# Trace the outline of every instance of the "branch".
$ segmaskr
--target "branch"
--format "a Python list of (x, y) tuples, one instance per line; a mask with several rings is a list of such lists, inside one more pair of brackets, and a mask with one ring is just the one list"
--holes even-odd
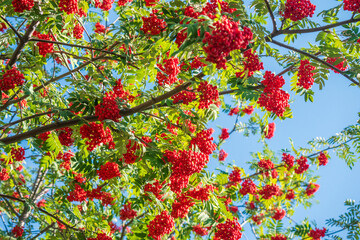
[(328, 147), (328, 148), (322, 150), (307, 156), (306, 157), (306, 158), (310, 158), (315, 156), (321, 153), (322, 152), (334, 149), (339, 147), (352, 141), (356, 139), (354, 138), (352, 138), (348, 140), (343, 143), (336, 145), (332, 147)]
[(325, 30), (343, 25), (351, 23), (359, 22), (360, 20), (360, 18), (356, 19), (351, 19), (339, 22), (332, 24), (327, 25), (319, 27), (307, 29), (302, 29), (290, 30), (288, 29), (280, 30), (276, 32), (271, 34), (270, 37), (272, 38), (279, 35), (284, 34), (292, 34), (311, 33)]
[(40, 39), (30, 38), (29, 41), (33, 41), (40, 42), (50, 43), (62, 45), (73, 47), (88, 49), (90, 50), (97, 51), (104, 53), (110, 54), (118, 57), (122, 59), (126, 59), (127, 58), (119, 54), (112, 52), (108, 50), (106, 50), (95, 48), (92, 47), (75, 44), (68, 43), (55, 41), (50, 40)]
[(27, 120), (29, 120), (40, 116), (49, 114), (53, 113), (53, 111), (49, 111), (47, 112), (41, 113), (26, 117), (13, 122), (11, 122), (0, 127), (0, 130), (5, 129), (9, 127), (18, 123), (23, 122)]
[(265, 3), (271, 18), (273, 27), (273, 33), (271, 34), (278, 32), (277, 27), (276, 21), (272, 10), (270, 5), (268, 1), (269, 0), (264, 0)]
[(20, 56), (21, 52), (25, 46), (28, 41), (35, 30), (39, 23), (38, 21), (35, 21), (31, 22), (28, 28), (23, 37), (20, 38), (20, 42), (14, 52), (7, 65), (8, 68), (11, 68), (16, 62)]
[[(99, 60), (103, 58), (105, 56), (102, 54), (97, 57), (89, 61), (85, 62), (81, 65), (79, 67), (75, 68), (72, 70), (63, 74), (48, 81), (38, 87), (34, 89), (34, 91), (38, 91), (44, 88), (48, 85), (59, 80), (60, 80), (65, 77), (72, 74), (73, 73), (80, 70), (93, 62)], [(16, 96), (14, 94), (4, 105), (0, 107), (0, 112), (8, 107), (9, 105), (17, 103), (21, 101), (30, 96), (31, 95), (25, 95), (15, 100), (11, 100)], [(114, 43), (113, 45), (108, 48), (111, 49), (117, 45), (119, 43)]]
[(12, 25), (5, 17), (1, 16), (0, 17), (10, 28), (11, 28), (21, 41), (22, 37), (20, 34)]
[(55, 225), (55, 222), (52, 223), (43, 229), (36, 235), (32, 238), (29, 240), (34, 240), (38, 238), (36, 237), (38, 237), (51, 228)]
[[(50, 213), (42, 208), (38, 207), (36, 207), (39, 211), (49, 216), (58, 221), (67, 227), (71, 229), (79, 231), (84, 231), (81, 229), (79, 229), (69, 225), (56, 216)], [(2, 197), (10, 199), (24, 203), (26, 202), (26, 201), (15, 197), (3, 194), (0, 194), (0, 197)]]
[(311, 54), (293, 47), (287, 45), (279, 42), (272, 39), (269, 39), (269, 42), (275, 43), (274, 44), (285, 48), (306, 56), (313, 59), (313, 60), (317, 61), (338, 72), (349, 80), (353, 83), (358, 86), (360, 86), (360, 84), (350, 77), (348, 76), (342, 71), (336, 67), (329, 63)]

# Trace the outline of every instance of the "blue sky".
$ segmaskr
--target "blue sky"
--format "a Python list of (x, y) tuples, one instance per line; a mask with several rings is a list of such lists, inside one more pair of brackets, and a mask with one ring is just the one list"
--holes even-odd
[[(323, 90), (319, 92), (317, 84), (312, 88), (315, 92), (314, 99), (314, 103), (304, 101), (302, 96), (296, 96), (293, 92), (289, 92), (294, 102), (290, 104), (293, 112), (293, 118), (282, 121), (278, 119), (275, 120), (276, 126), (275, 136), (267, 142), (272, 150), (279, 152), (281, 149), (290, 148), (289, 137), (294, 141), (296, 147), (306, 147), (306, 143), (315, 137), (323, 137), (328, 138), (351, 124), (355, 124), (358, 119), (357, 113), (360, 112), (360, 98), (359, 89), (355, 87), (349, 87), (350, 82), (339, 74), (331, 72), (330, 76)], [(305, 217), (316, 220), (319, 227), (325, 226), (325, 219), (332, 217), (336, 217), (345, 211), (343, 203), (348, 198), (356, 200), (360, 200), (360, 193), (356, 186), (360, 181), (360, 165), (355, 163), (355, 167), (351, 171), (347, 166), (344, 161), (337, 158), (333, 152), (329, 152), (332, 158), (329, 160), (329, 164), (315, 172), (315, 174), (321, 176), (317, 183), (320, 185), (320, 189), (315, 195), (314, 205), (309, 209), (298, 207), (293, 219), (300, 223)], [(236, 165), (243, 167), (245, 162), (251, 160), (250, 152), (261, 151), (262, 145), (258, 142), (258, 136), (243, 137), (241, 133), (234, 133), (222, 147), (229, 155), (225, 163), (235, 162)], [(220, 125), (227, 128), (231, 129), (235, 121), (235, 117), (226, 116), (223, 112), (218, 119), (208, 126), (215, 128)], [(310, 1), (317, 6), (314, 16), (322, 10), (335, 6), (340, 3), (336, 1)], [(289, 45), (296, 47), (306, 46), (308, 40), (313, 43), (316, 35), (312, 34), (297, 37), (302, 40)], [(277, 73), (283, 70), (269, 61), (263, 57), (264, 69)], [(351, 12), (345, 12), (339, 17), (344, 20), (351, 17)], [(289, 89), (290, 76), (284, 76), (286, 83), (285, 88)], [(213, 159), (209, 166), (211, 170), (219, 165)], [(214, 134), (215, 138), (221, 133), (218, 128)], [(276, 40), (281, 40), (284, 38), (280, 36)], [(318, 20), (315, 16), (313, 19)], [(241, 121), (246, 122), (243, 118)], [(319, 204), (316, 203), (318, 199)]]

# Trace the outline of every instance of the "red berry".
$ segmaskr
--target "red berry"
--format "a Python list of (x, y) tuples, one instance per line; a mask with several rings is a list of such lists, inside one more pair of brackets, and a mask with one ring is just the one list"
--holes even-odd
[(344, 10), (355, 12), (360, 12), (360, 1), (358, 0), (343, 0), (344, 6)]
[(66, 12), (68, 14), (74, 14), (78, 12), (78, 0), (60, 0), (59, 6), (59, 10), (62, 11)]
[(234, 218), (234, 220), (227, 219), (225, 223), (221, 223), (216, 226), (216, 230), (215, 234), (214, 239), (219, 240), (238, 240), (241, 238), (242, 234), (241, 230), (242, 230), (241, 226), (236, 218)]
[(131, 208), (131, 202), (129, 202), (122, 207), (124, 208), (120, 210), (120, 219), (123, 221), (130, 219), (132, 219), (136, 217), (137, 216), (137, 212)]
[(216, 101), (217, 101), (219, 97), (219, 93), (217, 89), (217, 86), (214, 86), (205, 81), (204, 81), (200, 83), (196, 91), (200, 93), (199, 98), (199, 109), (210, 108), (208, 107)]
[(241, 49), (241, 48), (245, 49), (249, 43), (253, 36), (251, 30), (245, 26), (241, 32), (237, 23), (230, 20), (224, 15), (221, 20), (214, 23), (214, 30), (210, 33), (206, 32), (204, 37), (203, 42), (206, 46), (202, 47), (207, 55), (206, 61), (210, 62), (215, 63), (218, 69), (226, 69), (226, 61), (225, 57), (229, 55), (231, 51)]
[(101, 166), (100, 170), (97, 170), (97, 173), (100, 179), (105, 180), (111, 179), (115, 177), (120, 177), (121, 175), (120, 173), (118, 164), (113, 162), (107, 162), (106, 164)]
[(83, 36), (84, 28), (79, 24), (78, 24), (74, 27), (73, 32), (73, 36), (77, 39), (81, 39)]
[(13, 236), (17, 238), (22, 236), (24, 231), (23, 227), (24, 228), (25, 227), (15, 226), (12, 230), (12, 234), (15, 235)]
[(285, 4), (285, 8), (284, 13), (280, 12), (281, 15), (286, 19), (291, 19), (292, 21), (296, 21), (301, 20), (306, 17), (312, 17), (314, 13), (316, 6), (312, 4), (309, 0), (300, 0), (302, 1), (296, 0), (288, 0)]
[(267, 127), (265, 138), (270, 139), (274, 136), (274, 132), (276, 127), (275, 124), (276, 123), (269, 123)]
[(150, 13), (150, 17), (142, 17), (143, 23), (143, 25), (141, 29), (145, 34), (156, 35), (160, 34), (160, 33), (166, 29), (167, 25), (165, 21), (161, 19), (157, 18), (156, 14), (155, 16), (156, 11), (152, 11), (154, 12), (151, 14)]
[(30, 11), (34, 5), (34, 0), (13, 0), (12, 2), (13, 8), (14, 6), (14, 11), (17, 12), (21, 13), (25, 11), (26, 10)]
[(19, 71), (18, 71), (16, 67), (12, 67), (14, 68), (8, 70), (5, 72), (0, 80), (0, 87), (2, 91), (7, 91), (13, 89), (17, 86), (22, 86), (24, 83), (25, 78), (23, 74)]
[(300, 86), (301, 86), (306, 89), (310, 89), (314, 82), (313, 76), (316, 74), (311, 71), (315, 71), (313, 70), (317, 69), (313, 66), (311, 66), (309, 60), (301, 60), (301, 61), (298, 73), (298, 80), (297, 85)]
[(319, 165), (322, 166), (320, 165), (324, 166), (327, 165), (328, 161), (328, 159), (326, 155), (325, 155), (322, 151), (318, 157)]
[(307, 196), (311, 196), (316, 192), (317, 192), (320, 187), (320, 185), (313, 183), (309, 183), (309, 185), (307, 187), (305, 192)]
[(315, 230), (311, 229), (308, 235), (313, 239), (311, 240), (320, 240), (321, 237), (325, 237), (326, 229), (326, 228), (321, 229), (315, 228)]
[(160, 215), (158, 215), (147, 225), (149, 233), (148, 236), (153, 238), (156, 240), (161, 240), (162, 236), (166, 234), (170, 234), (173, 231), (174, 227), (174, 222), (173, 217), (169, 215), (167, 211), (163, 211)]

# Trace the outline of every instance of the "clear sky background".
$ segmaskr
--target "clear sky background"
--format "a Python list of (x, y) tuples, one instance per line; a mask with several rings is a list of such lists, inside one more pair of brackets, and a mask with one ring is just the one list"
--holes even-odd
[[(314, 102), (305, 102), (303, 97), (289, 91), (290, 76), (284, 75), (286, 83), (285, 87), (294, 101), (290, 106), (293, 112), (293, 118), (282, 121), (278, 119), (274, 121), (276, 125), (276, 130), (273, 138), (266, 141), (272, 150), (280, 153), (281, 149), (290, 148), (289, 137), (293, 140), (296, 147), (307, 147), (307, 142), (316, 137), (330, 137), (344, 128), (355, 123), (359, 118), (357, 114), (360, 110), (360, 92), (358, 87), (349, 87), (350, 81), (341, 76), (332, 72), (323, 90), (318, 91), (318, 85), (314, 85)], [(350, 198), (359, 202), (360, 194), (358, 184), (360, 184), (360, 164), (356, 163), (353, 169), (349, 169), (344, 161), (337, 158), (333, 152), (329, 151), (331, 158), (327, 166), (321, 167), (314, 173), (320, 177), (317, 183), (321, 186), (319, 190), (315, 195), (313, 206), (309, 209), (298, 207), (293, 219), (299, 223), (306, 217), (316, 220), (319, 227), (324, 227), (326, 219), (337, 216), (345, 212), (344, 201)], [(262, 151), (262, 144), (258, 142), (259, 136), (244, 137), (241, 133), (235, 133), (221, 146), (229, 155), (224, 163), (234, 163), (239, 166), (246, 167), (245, 162), (252, 160), (250, 152)], [(215, 128), (214, 138), (220, 134), (219, 125), (231, 129), (236, 117), (231, 117), (222, 112), (219, 118), (208, 126)], [(316, 1), (310, 1), (317, 6), (313, 19), (320, 19), (315, 16), (321, 11), (339, 4), (341, 2), (324, 0)], [(289, 45), (299, 48), (307, 46), (307, 42), (313, 42), (317, 34), (307, 34), (298, 37), (298, 41)], [(265, 70), (277, 73), (283, 70), (266, 58), (262, 58)], [(345, 20), (351, 18), (351, 12), (341, 11), (340, 20)], [(215, 169), (219, 165), (213, 158), (209, 165), (209, 169)], [(240, 121), (246, 122), (248, 118), (241, 118)], [(284, 39), (280, 36), (275, 39), (279, 41)], [(327, 24), (318, 21), (322, 26)]]

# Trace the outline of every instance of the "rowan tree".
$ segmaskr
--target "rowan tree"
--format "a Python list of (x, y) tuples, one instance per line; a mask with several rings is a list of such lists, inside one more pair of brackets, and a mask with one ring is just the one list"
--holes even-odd
[[(328, 139), (313, 139), (307, 146), (280, 152), (269, 149), (266, 143), (276, 134), (275, 118), (285, 120), (292, 117), (290, 96), (299, 95), (306, 101), (314, 101), (314, 88), (326, 89), (325, 84), (330, 72), (335, 71), (348, 87), (359, 88), (357, 75), (360, 71), (360, 47), (359, 42), (360, 0), (338, 1), (338, 6), (320, 11), (319, 20), (312, 20), (317, 2), (290, 0), (256, 0), (246, 3), (230, 0), (146, 1), (128, 0), (3, 0), (0, 4), (0, 87), (2, 95), (0, 109), (1, 126), (0, 189), (1, 239), (198, 239), (237, 240), (243, 236), (247, 223), (256, 238), (276, 240), (293, 239), (320, 239), (326, 236), (335, 238), (338, 231), (346, 231), (352, 240), (359, 237), (360, 205), (347, 201), (349, 213), (328, 220), (328, 226), (316, 226), (308, 221), (282, 224), (293, 216), (295, 205), (310, 206), (318, 188), (316, 170), (320, 166), (325, 166), (334, 152), (352, 168), (360, 153), (360, 129), (359, 122)], [(248, 168), (222, 164), (223, 169), (211, 173), (206, 168), (210, 160), (226, 161), (228, 155), (220, 146), (238, 132), (258, 135), (264, 151), (253, 154)], [(223, 128), (219, 137), (206, 125), (221, 113), (233, 116), (235, 123), (233, 128)], [(316, 34), (316, 40), (298, 49), (293, 42), (309, 33)], [(265, 68), (262, 60), (265, 56), (284, 69), (279, 73)], [(286, 81), (291, 84), (291, 93), (285, 90)], [(240, 123), (241, 119), (249, 115), (248, 121)], [(341, 21), (339, 14), (349, 17)]]

